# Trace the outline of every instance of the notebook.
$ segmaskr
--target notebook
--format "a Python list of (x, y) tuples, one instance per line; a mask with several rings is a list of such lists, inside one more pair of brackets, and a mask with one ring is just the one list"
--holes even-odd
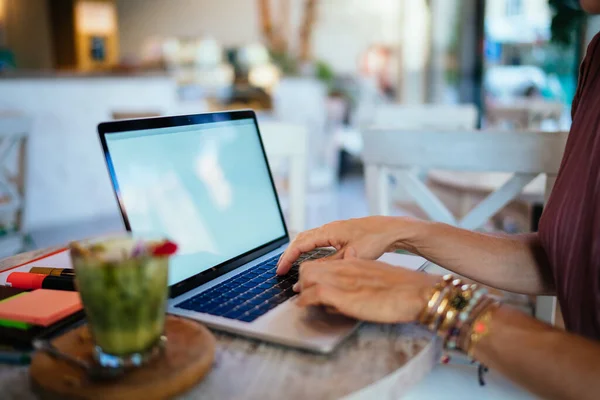
[[(3, 348), (23, 350), (26, 351), (31, 349), (33, 340), (37, 338), (49, 340), (83, 323), (84, 321), (84, 311), (80, 310), (47, 327), (22, 323), (30, 326), (26, 329), (14, 327), (0, 326), (0, 352)], [(1, 364), (1, 356), (0, 361)]]
[(82, 306), (79, 293), (64, 291), (43, 289), (39, 289), (31, 292), (21, 294), (0, 302), (0, 319), (18, 321), (42, 326), (46, 327), (64, 318), (81, 310)]
[[(15, 296), (27, 293), (27, 291), (10, 287), (4, 286), (0, 286), (0, 303), (6, 301), (11, 298)], [(0, 327), (14, 328), (19, 329), (29, 329), (32, 325), (24, 322), (0, 319)]]

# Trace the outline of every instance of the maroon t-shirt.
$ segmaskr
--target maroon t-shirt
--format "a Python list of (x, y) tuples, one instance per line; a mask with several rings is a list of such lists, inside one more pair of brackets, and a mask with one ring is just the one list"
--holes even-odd
[(572, 113), (573, 121), (561, 167), (553, 190), (540, 222), (539, 236), (554, 275), (558, 298), (568, 330), (596, 340), (600, 340), (600, 32), (589, 45), (586, 56), (580, 70), (578, 87), (573, 103)]

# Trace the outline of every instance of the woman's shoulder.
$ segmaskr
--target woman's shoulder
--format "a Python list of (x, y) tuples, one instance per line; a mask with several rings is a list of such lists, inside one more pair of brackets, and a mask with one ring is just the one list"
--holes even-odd
[(574, 118), (582, 95), (590, 83), (590, 76), (599, 76), (596, 73), (590, 74), (591, 71), (596, 71), (600, 70), (600, 32), (598, 32), (589, 43), (583, 60), (580, 66), (578, 78), (577, 89), (572, 104), (572, 118)]

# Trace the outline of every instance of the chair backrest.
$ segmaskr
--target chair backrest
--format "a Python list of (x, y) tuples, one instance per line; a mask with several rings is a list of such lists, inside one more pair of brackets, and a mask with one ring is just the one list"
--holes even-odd
[[(389, 214), (388, 188), (389, 184), (388, 174), (393, 173), (397, 180), (397, 184), (404, 188), (431, 219), (470, 229), (478, 228), (503, 207), (521, 193), (524, 187), (540, 174), (547, 174), (546, 195), (550, 191), (558, 172), (567, 136), (566, 132), (446, 131), (428, 131), (376, 129), (363, 132), (364, 150), (363, 155), (366, 171), (367, 191), (371, 212), (375, 214)], [(458, 222), (452, 214), (444, 205), (415, 174), (415, 168), (428, 170), (433, 169), (479, 172), (506, 172), (514, 174), (506, 183), (480, 203)]]
[(280, 160), (285, 160), (289, 166), (287, 175), (289, 191), (289, 230), (293, 233), (299, 233), (305, 229), (306, 217), (306, 202), (308, 187), (307, 179), (308, 157), (308, 133), (305, 126), (280, 122), (266, 121), (260, 123), (260, 130), (270, 166), (275, 175), (281, 170)]
[(377, 106), (371, 120), (368, 126), (383, 128), (410, 129), (476, 129), (478, 120), (478, 111), (474, 104), (417, 104), (413, 105), (391, 104), (382, 104)]
[(303, 126), (307, 129), (309, 145), (313, 150), (308, 157), (312, 172), (317, 167), (325, 167), (334, 168), (338, 165), (331, 165), (331, 154), (333, 147), (329, 145), (331, 139), (327, 131), (327, 90), (325, 85), (317, 79), (302, 77), (285, 77), (273, 90), (273, 115), (279, 121)]
[[(0, 184), (3, 188), (2, 192), (5, 198), (2, 205), (5, 216), (6, 222), (14, 223), (17, 230), (22, 235), (25, 230), (24, 221), (26, 185), (27, 167), (28, 162), (27, 157), (27, 151), (28, 137), (30, 133), (32, 125), (32, 120), (17, 114), (7, 113), (0, 113), (0, 154), (0, 164), (3, 168), (0, 174)], [(6, 256), (4, 248), (2, 256)]]
[[(546, 174), (545, 200), (549, 196), (559, 170), (568, 132), (492, 131), (413, 131), (381, 130), (363, 132), (364, 148), (363, 157), (365, 168), (368, 198), (372, 214), (387, 214), (389, 210), (388, 196), (389, 174), (393, 171), (398, 184), (403, 186), (419, 205), (432, 219), (468, 229), (478, 228), (519, 194), (523, 188), (540, 174)], [(425, 169), (442, 169), (477, 172), (506, 172), (514, 174), (507, 182), (481, 202), (459, 221), (415, 174), (415, 167)], [(557, 316), (557, 302), (554, 296), (539, 296), (536, 300), (535, 315), (538, 319), (554, 324)]]
[(555, 126), (558, 127), (564, 110), (564, 105), (562, 102), (541, 100), (536, 99), (534, 100), (522, 100), (514, 101), (508, 104), (497, 104), (491, 103), (486, 106), (486, 116), (489, 128), (495, 128), (508, 124), (512, 125), (515, 129), (536, 130), (540, 128), (545, 120), (553, 121)]
[[(405, 105), (403, 104), (379, 104), (372, 114), (372, 118), (366, 127), (372, 129), (373, 127), (382, 128), (406, 129), (415, 130), (440, 129), (446, 130), (450, 129), (465, 130), (476, 129), (478, 120), (478, 111), (475, 105), (471, 104), (417, 104)], [(403, 187), (396, 186), (391, 194), (395, 202), (406, 204), (413, 202), (411, 197)], [(425, 180), (429, 171), (425, 169), (414, 170), (421, 180)]]
[(275, 88), (273, 94), (273, 102), (274, 116), (279, 120), (287, 122), (305, 125), (313, 129), (324, 130), (327, 117), (327, 91), (325, 85), (313, 78), (293, 77), (289, 77), (282, 80)]

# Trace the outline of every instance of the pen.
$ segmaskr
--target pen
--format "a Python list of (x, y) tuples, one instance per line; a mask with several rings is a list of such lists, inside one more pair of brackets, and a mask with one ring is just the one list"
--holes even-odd
[(74, 276), (75, 274), (74, 269), (64, 268), (41, 267), (32, 267), (29, 272), (31, 273), (47, 275), (54, 276)]
[(28, 290), (41, 289), (39, 288), (47, 289), (75, 291), (74, 280), (74, 276), (55, 276), (31, 273), (23, 272), (12, 272), (7, 278), (7, 284), (15, 288)]

